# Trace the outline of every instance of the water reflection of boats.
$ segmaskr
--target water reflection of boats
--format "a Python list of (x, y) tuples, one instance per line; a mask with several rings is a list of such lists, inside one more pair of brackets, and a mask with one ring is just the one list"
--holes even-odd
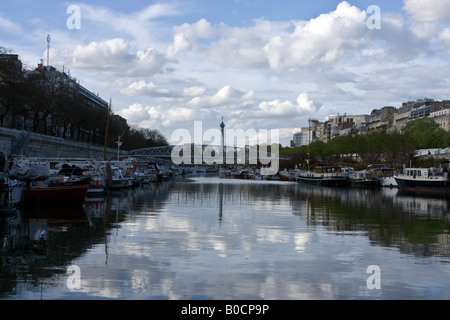
[(24, 184), (19, 181), (10, 179), (2, 173), (0, 173), (0, 212), (4, 213), (11, 212), (15, 212), (17, 207), (20, 203), (22, 199), (22, 192)]
[(450, 199), (449, 195), (445, 194), (435, 194), (429, 193), (423, 194), (419, 194), (416, 192), (412, 192), (401, 190), (398, 194), (398, 196), (394, 198), (394, 203), (401, 205), (404, 212), (419, 214), (424, 214), (438, 217), (439, 216), (445, 216), (449, 219), (450, 205)]
[(23, 211), (23, 217), (27, 219), (35, 219), (50, 220), (56, 223), (62, 224), (65, 222), (75, 222), (85, 224), (87, 223), (87, 219), (86, 212), (82, 204), (67, 204), (49, 205), (45, 204), (40, 206), (30, 205), (24, 206)]

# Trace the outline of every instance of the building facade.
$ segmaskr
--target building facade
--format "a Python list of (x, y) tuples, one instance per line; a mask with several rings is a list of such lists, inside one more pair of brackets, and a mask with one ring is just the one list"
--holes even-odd
[(292, 147), (297, 148), (308, 144), (308, 133), (303, 131), (301, 132), (295, 133), (293, 136)]
[(374, 109), (370, 115), (363, 114), (357, 115), (335, 115), (329, 116), (325, 122), (321, 123), (316, 120), (310, 120), (310, 126), (302, 128), (302, 132), (310, 132), (308, 138), (312, 142), (318, 139), (326, 143), (335, 137), (355, 133), (362, 134), (385, 127), (388, 131), (397, 130), (402, 130), (408, 122), (425, 117), (432, 118), (444, 131), (450, 131), (450, 100), (438, 101), (431, 99), (425, 98), (414, 101), (403, 102), (401, 108), (397, 108), (390, 106), (386, 106), (380, 109)]
[(385, 127), (389, 128), (393, 126), (395, 118), (396, 108), (391, 106), (386, 106), (380, 109), (375, 109), (372, 111), (368, 125), (368, 129), (369, 131), (374, 130), (381, 129), (379, 128)]
[(445, 102), (437, 103), (431, 108), (430, 112), (429, 117), (433, 119), (442, 129), (446, 131), (450, 131), (450, 102), (448, 101), (443, 101)]

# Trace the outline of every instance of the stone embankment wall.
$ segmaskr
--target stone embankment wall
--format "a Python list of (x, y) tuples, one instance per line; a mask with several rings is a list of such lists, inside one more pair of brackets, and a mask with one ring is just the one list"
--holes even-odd
[[(21, 149), (20, 155), (34, 157), (48, 157), (55, 158), (59, 157), (64, 158), (82, 158), (103, 159), (104, 153), (104, 148), (100, 146), (96, 146), (85, 143), (78, 142), (67, 140), (61, 138), (42, 135), (23, 131), (4, 128), (0, 127), (0, 151), (7, 156)], [(107, 159), (113, 158), (117, 158), (117, 150), (109, 148), (107, 150)], [(121, 156), (127, 153), (121, 151)]]

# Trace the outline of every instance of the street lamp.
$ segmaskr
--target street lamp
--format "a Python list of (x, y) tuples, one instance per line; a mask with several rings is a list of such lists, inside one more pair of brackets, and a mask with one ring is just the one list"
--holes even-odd
[(118, 137), (118, 141), (116, 142), (118, 146), (117, 156), (117, 160), (120, 160), (120, 148), (123, 143), (123, 142), (120, 141), (121, 138), (125, 132), (125, 131)]

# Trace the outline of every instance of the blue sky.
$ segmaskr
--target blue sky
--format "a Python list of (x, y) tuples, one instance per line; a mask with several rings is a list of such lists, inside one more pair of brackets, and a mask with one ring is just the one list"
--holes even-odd
[[(294, 132), (307, 125), (309, 117), (323, 121), (331, 114), (369, 114), (373, 109), (389, 105), (399, 107), (402, 102), (426, 97), (442, 100), (450, 97), (449, 79), (450, 27), (450, 0), (344, 1), (321, 0), (285, 1), (252, 0), (218, 1), (152, 1), (132, 0), (116, 2), (98, 0), (86, 2), (14, 0), (1, 2), (0, 10), (0, 45), (17, 53), (28, 68), (36, 66), (40, 59), (46, 59), (46, 37), (51, 34), (50, 64), (61, 70), (66, 69), (85, 86), (107, 100), (112, 99), (114, 111), (125, 117), (130, 125), (160, 130), (170, 140), (173, 131), (180, 128), (192, 130), (194, 121), (203, 121), (203, 128), (217, 128), (223, 116), (229, 129), (280, 129), (281, 144), (287, 145)], [(73, 4), (80, 10), (81, 29), (69, 29), (67, 8)], [(367, 20), (376, 17), (368, 9), (372, 4), (380, 8), (380, 29), (367, 28)]]

